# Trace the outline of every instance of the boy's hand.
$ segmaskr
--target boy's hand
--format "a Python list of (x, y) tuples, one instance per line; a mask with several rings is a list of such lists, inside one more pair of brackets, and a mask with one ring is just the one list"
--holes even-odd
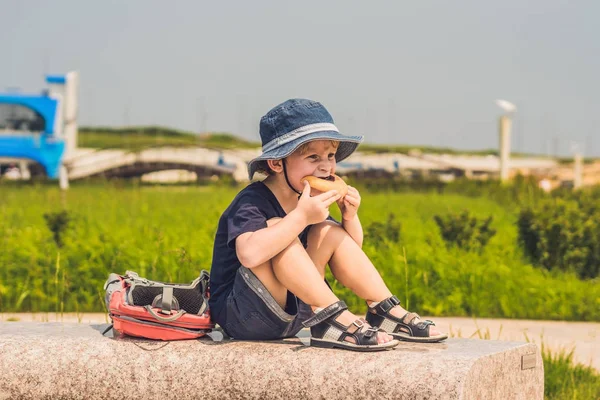
[(340, 196), (336, 190), (332, 190), (313, 197), (310, 196), (311, 188), (307, 181), (304, 181), (304, 186), (303, 191), (298, 203), (297, 210), (305, 216), (307, 225), (310, 225), (322, 222), (329, 216), (329, 206), (338, 200)]
[(336, 200), (342, 214), (342, 220), (352, 220), (356, 215), (361, 202), (361, 198), (359, 193), (357, 189), (351, 186), (348, 186), (348, 191), (347, 195), (343, 198)]

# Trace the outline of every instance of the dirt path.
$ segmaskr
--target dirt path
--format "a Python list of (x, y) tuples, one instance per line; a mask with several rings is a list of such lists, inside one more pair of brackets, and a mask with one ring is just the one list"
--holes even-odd
[[(423, 317), (427, 319), (433, 319), (442, 331), (448, 332), (453, 337), (517, 341), (524, 341), (528, 339), (538, 344), (543, 343), (554, 351), (562, 349), (570, 350), (574, 348), (574, 355), (576, 361), (586, 365), (591, 365), (600, 371), (600, 323), (501, 319), (477, 319), (453, 317)], [(0, 323), (8, 323), (12, 320), (25, 321), (52, 322), (109, 323), (106, 314), (98, 313), (79, 314), (67, 313), (62, 315), (54, 313), (34, 313), (20, 314), (0, 313)]]
[(503, 319), (479, 319), (451, 317), (427, 317), (435, 322), (444, 331), (455, 337), (517, 341), (531, 341), (539, 344), (543, 343), (554, 351), (562, 349), (570, 350), (574, 348), (574, 357), (576, 361), (585, 365), (591, 365), (600, 371), (600, 323), (583, 322), (525, 320)]

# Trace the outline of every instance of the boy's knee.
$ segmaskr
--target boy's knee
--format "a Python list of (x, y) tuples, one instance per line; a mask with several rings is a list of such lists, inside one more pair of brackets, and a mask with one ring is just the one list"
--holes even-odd
[(324, 237), (331, 234), (344, 234), (346, 231), (340, 225), (333, 221), (327, 220), (312, 226), (309, 232), (309, 236), (315, 236)]

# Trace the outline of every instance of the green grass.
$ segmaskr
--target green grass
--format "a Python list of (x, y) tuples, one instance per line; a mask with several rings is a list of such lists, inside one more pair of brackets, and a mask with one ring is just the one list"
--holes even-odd
[[(53, 185), (0, 185), (0, 312), (25, 311), (63, 311), (75, 312), (102, 311), (102, 285), (109, 272), (123, 272), (130, 269), (153, 279), (183, 282), (192, 280), (202, 269), (210, 269), (213, 241), (218, 218), (240, 188), (223, 186), (142, 186), (119, 181), (111, 184), (75, 183), (68, 192), (61, 192)], [(377, 193), (362, 192), (363, 199), (360, 214), (364, 227), (375, 221), (386, 221), (389, 213), (394, 213), (402, 225), (400, 243), (375, 244), (365, 239), (364, 249), (393, 292), (412, 309), (423, 314), (433, 315), (522, 318), (596, 321), (600, 320), (600, 286), (594, 281), (581, 281), (573, 275), (542, 270), (525, 262), (517, 243), (516, 214), (490, 200), (451, 194)], [(493, 227), (498, 231), (482, 253), (446, 247), (433, 220), (434, 214), (467, 209), (478, 216), (494, 215)], [(65, 208), (73, 219), (72, 227), (65, 234), (64, 247), (58, 249), (43, 217), (45, 213), (58, 211)], [(346, 289), (334, 283), (335, 290), (356, 312), (365, 312), (365, 305)], [(339, 218), (336, 208), (331, 214)]]
[(542, 343), (542, 355), (544, 363), (545, 399), (550, 400), (560, 400), (564, 399), (575, 400), (595, 400), (600, 399), (600, 374), (594, 368), (574, 363), (574, 350), (561, 349), (561, 350), (553, 353)]
[(219, 149), (252, 148), (260, 147), (260, 143), (253, 143), (225, 133), (208, 133), (199, 135), (188, 132), (159, 127), (130, 127), (126, 128), (84, 127), (79, 130), (78, 147), (99, 148), (104, 149), (111, 148), (125, 149), (133, 151), (141, 150), (146, 148), (167, 146), (172, 147), (201, 147)]
[[(523, 261), (521, 250), (516, 246), (517, 234), (514, 214), (490, 200), (478, 198), (474, 199), (458, 195), (414, 194), (392, 195), (384, 193), (365, 197), (365, 204), (372, 203), (363, 210), (363, 222), (381, 219), (389, 212), (394, 212), (402, 224), (401, 243), (373, 248), (366, 239), (365, 249), (382, 272), (393, 292), (400, 293), (413, 305), (423, 313), (430, 315), (442, 315), (547, 319), (567, 319), (598, 320), (600, 313), (599, 289), (596, 283), (579, 281), (575, 276), (564, 274), (552, 274), (534, 267)], [(462, 251), (456, 248), (447, 248), (440, 236), (432, 216), (439, 213), (460, 211), (466, 208), (478, 217), (494, 216), (493, 226), (498, 232), (490, 241), (483, 253)], [(406, 249), (408, 270), (408, 294), (405, 289), (403, 249)], [(586, 299), (586, 293), (593, 296)]]

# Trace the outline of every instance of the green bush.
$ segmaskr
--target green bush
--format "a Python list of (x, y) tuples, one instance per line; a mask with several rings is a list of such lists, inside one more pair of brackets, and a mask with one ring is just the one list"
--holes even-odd
[(64, 237), (69, 226), (72, 222), (72, 218), (67, 210), (61, 210), (63, 211), (45, 213), (43, 216), (45, 221), (48, 228), (52, 233), (54, 241), (59, 248), (63, 247), (64, 243)]
[(466, 209), (460, 213), (452, 213), (445, 216), (434, 215), (434, 219), (438, 226), (443, 239), (450, 246), (454, 245), (462, 249), (469, 250), (477, 250), (481, 251), (497, 231), (489, 227), (493, 219), (491, 215), (485, 219), (479, 219), (471, 214)]
[(394, 243), (400, 243), (401, 227), (401, 223), (397, 221), (394, 213), (390, 213), (386, 222), (375, 221), (369, 224), (365, 230), (364, 235), (366, 240), (378, 247), (383, 243), (387, 241)]
[(580, 278), (594, 278), (598, 276), (600, 271), (600, 211), (595, 201), (583, 196), (578, 199), (566, 199), (556, 198), (543, 201), (536, 208), (528, 207), (521, 210), (518, 219), (519, 241), (523, 247), (525, 255), (530, 258), (532, 262), (549, 270), (557, 269), (576, 273)]

